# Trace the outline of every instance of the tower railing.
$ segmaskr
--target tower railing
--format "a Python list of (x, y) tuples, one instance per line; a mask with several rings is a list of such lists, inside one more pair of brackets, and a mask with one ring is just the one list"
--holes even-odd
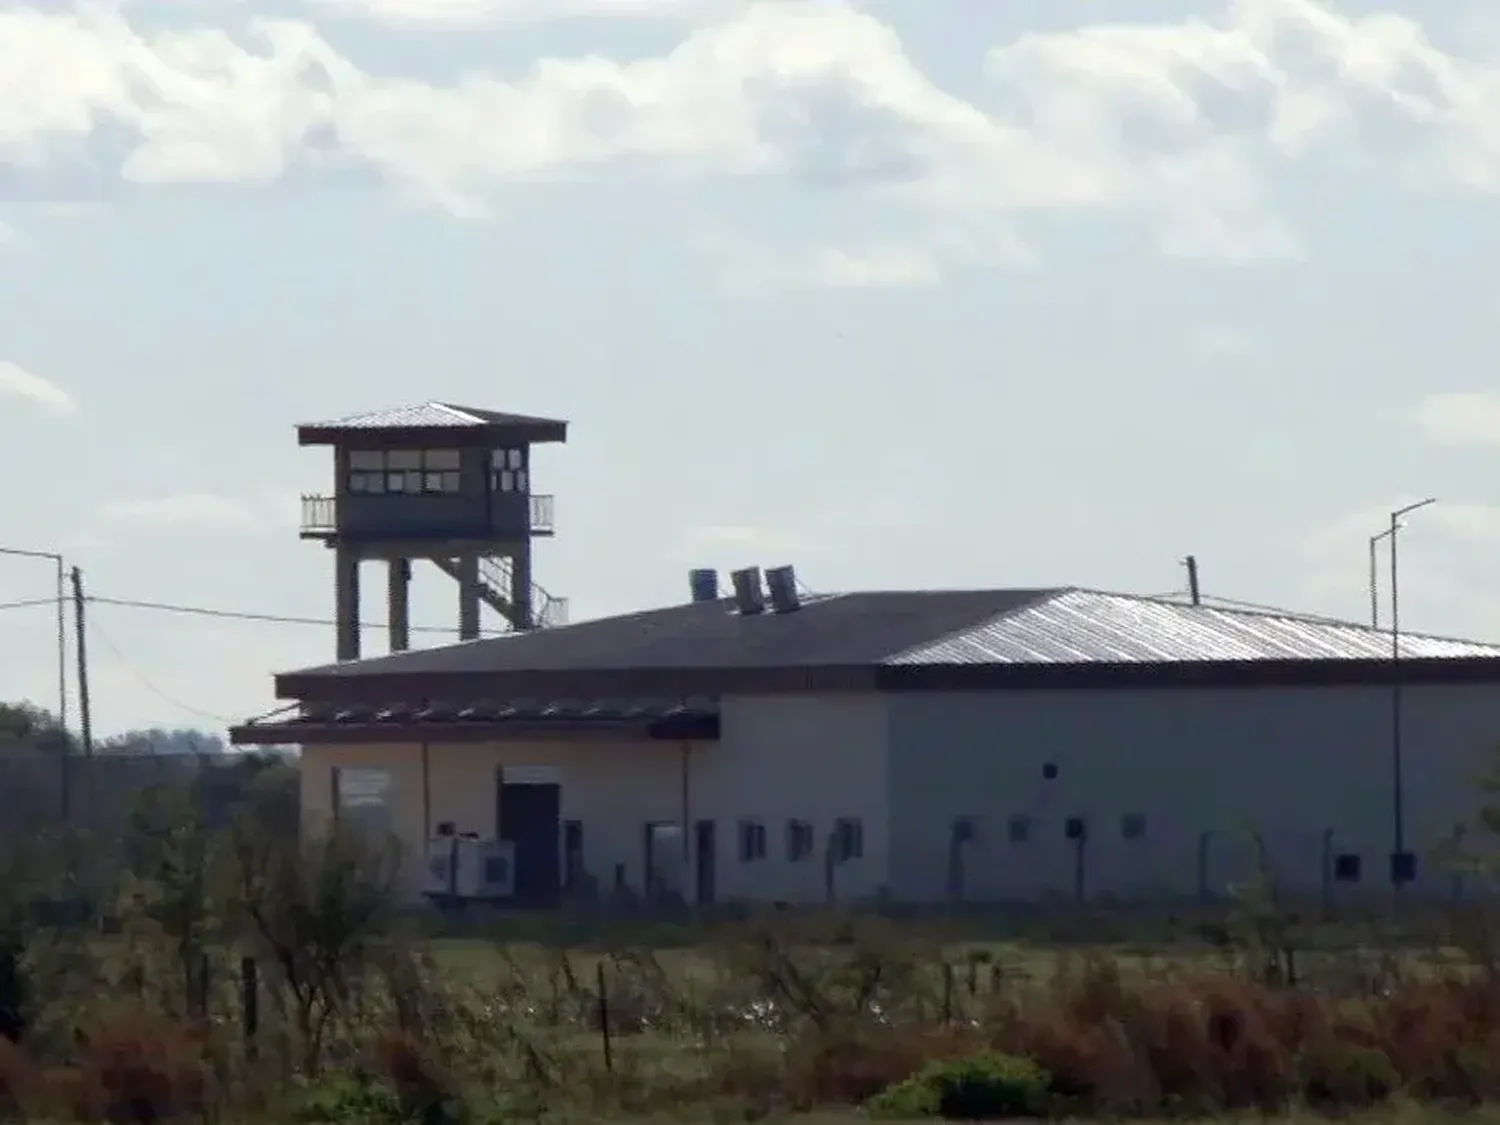
[(336, 530), (336, 502), (333, 496), (303, 494), (301, 498), (301, 532), (315, 534), (330, 533)]
[[(334, 533), (337, 529), (336, 508), (336, 497), (328, 495), (302, 494), (301, 499), (301, 532), (308, 534)], [(534, 494), (529, 496), (529, 527), (533, 532), (550, 534), (554, 531), (555, 496), (548, 494)]]
[(532, 494), (529, 498), (529, 517), (531, 530), (535, 532), (552, 533), (554, 529), (554, 496), (545, 494), (540, 495)]

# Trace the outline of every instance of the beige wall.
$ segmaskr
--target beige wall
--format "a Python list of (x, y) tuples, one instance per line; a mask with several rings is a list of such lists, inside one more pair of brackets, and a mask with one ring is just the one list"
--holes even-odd
[(493, 836), (497, 833), (497, 775), (502, 768), (545, 767), (559, 771), (562, 788), (562, 819), (583, 821), (586, 866), (606, 890), (611, 885), (615, 863), (625, 863), (627, 880), (634, 886), (642, 884), (643, 824), (653, 820), (680, 820), (682, 805), (682, 745), (549, 741), (428, 746), (425, 787), (422, 746), (414, 744), (303, 747), (302, 773), (304, 821), (312, 825), (324, 820), (332, 811), (331, 777), (333, 768), (387, 770), (391, 776), (392, 829), (406, 850), (405, 881), (410, 894), (418, 893), (423, 842), (441, 822), (452, 821), (458, 831)]
[[(689, 822), (707, 818), (717, 821), (717, 898), (821, 902), (825, 889), (821, 852), (836, 817), (858, 817), (863, 829), (864, 855), (841, 868), (835, 885), (841, 899), (874, 895), (887, 879), (886, 710), (876, 696), (738, 698), (725, 702), (722, 741), (704, 744), (544, 742), (428, 746), (425, 785), (422, 746), (304, 746), (302, 757), (303, 818), (311, 825), (323, 824), (332, 811), (332, 769), (382, 769), (391, 775), (391, 827), (406, 849), (405, 881), (409, 893), (417, 894), (423, 842), (441, 821), (453, 821), (457, 829), (488, 836), (496, 833), (496, 773), (503, 767), (542, 766), (560, 771), (563, 818), (584, 823), (585, 865), (607, 891), (619, 863), (632, 887), (643, 885), (643, 830), (647, 821)], [(786, 822), (793, 817), (813, 823), (816, 835), (815, 857), (795, 863), (786, 858)], [(737, 829), (742, 818), (758, 819), (767, 829), (766, 858), (742, 864)], [(690, 845), (684, 890), (693, 894)]]
[[(874, 896), (886, 881), (888, 840), (886, 708), (875, 695), (734, 697), (723, 700), (721, 741), (694, 754), (692, 815), (715, 819), (719, 825), (718, 886), (720, 899), (820, 902), (825, 899), (823, 844), (837, 817), (852, 817), (862, 822), (864, 856), (847, 864), (836, 873), (836, 893), (842, 900)], [(766, 825), (767, 853), (763, 861), (739, 862), (737, 821), (748, 816)], [(816, 843), (813, 857), (795, 863), (787, 860), (786, 824), (792, 818), (813, 823)]]

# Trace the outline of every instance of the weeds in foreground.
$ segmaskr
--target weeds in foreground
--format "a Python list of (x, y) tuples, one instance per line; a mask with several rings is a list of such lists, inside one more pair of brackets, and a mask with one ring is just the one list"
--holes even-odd
[(706, 931), (689, 970), (641, 947), (594, 956), (499, 947), (485, 976), (444, 973), (421, 942), (403, 936), (391, 907), (394, 856), (339, 835), (300, 842), (242, 821), (218, 835), (197, 821), (164, 819), (141, 848), (121, 903), (118, 941), (89, 943), (31, 921), (20, 907), (0, 912), (0, 1073), (0, 1120), (119, 1122), (247, 1120), (445, 1125), (636, 1116), (752, 1117), (860, 1106), (876, 1116), (1199, 1117), (1305, 1108), (1337, 1115), (1401, 1099), (1460, 1107), (1500, 1101), (1500, 963), (1484, 925), (1454, 929), (1475, 936), (1460, 964), (1412, 966), (1390, 951), (1333, 964), (1302, 951), (1306, 927), (1262, 885), (1245, 889), (1211, 954), (1193, 959), (1060, 956), (1052, 972), (1027, 972), (975, 949), (958, 962), (931, 926), (866, 917), (780, 913)]

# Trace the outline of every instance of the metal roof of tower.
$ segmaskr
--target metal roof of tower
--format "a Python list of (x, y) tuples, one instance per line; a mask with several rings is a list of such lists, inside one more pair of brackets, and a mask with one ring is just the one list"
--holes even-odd
[(335, 444), (362, 435), (391, 434), (403, 437), (450, 435), (456, 437), (470, 430), (477, 436), (493, 432), (510, 432), (530, 442), (566, 441), (566, 421), (556, 419), (476, 408), (435, 401), (381, 409), (298, 426), (299, 444)]

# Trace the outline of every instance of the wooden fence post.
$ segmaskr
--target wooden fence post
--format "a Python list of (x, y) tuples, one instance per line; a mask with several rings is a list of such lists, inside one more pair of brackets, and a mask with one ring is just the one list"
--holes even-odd
[(256, 960), (250, 956), (243, 956), (240, 965), (241, 1005), (241, 1018), (245, 1052), (247, 1060), (254, 1061), (258, 1055), (258, 1037), (260, 1024), (258, 966)]
[(601, 959), (596, 965), (596, 977), (598, 996), (598, 1019), (601, 1038), (604, 1064), (606, 1071), (613, 1073), (613, 1064), (610, 1025), (609, 1006), (604, 965)]

